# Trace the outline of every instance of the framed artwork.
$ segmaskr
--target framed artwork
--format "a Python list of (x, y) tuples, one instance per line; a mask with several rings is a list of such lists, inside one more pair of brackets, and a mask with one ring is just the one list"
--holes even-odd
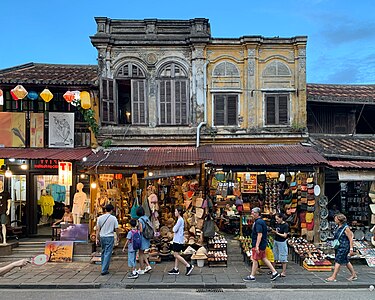
[(44, 114), (42, 113), (35, 113), (31, 112), (30, 115), (30, 147), (35, 147), (40, 148), (44, 147)]
[(45, 246), (45, 254), (48, 255), (50, 263), (51, 262), (72, 262), (73, 252), (73, 242), (71, 241), (46, 241)]
[(25, 113), (5, 112), (0, 112), (0, 147), (26, 147), (26, 120)]
[(88, 242), (89, 231), (88, 224), (61, 224), (61, 227), (60, 240), (63, 241), (86, 242)]
[(74, 148), (74, 113), (55, 113), (49, 112), (49, 147), (54, 148)]

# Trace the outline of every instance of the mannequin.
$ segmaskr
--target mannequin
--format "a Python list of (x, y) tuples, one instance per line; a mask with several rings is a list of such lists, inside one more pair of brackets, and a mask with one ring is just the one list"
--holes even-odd
[(0, 181), (0, 221), (2, 229), (3, 244), (6, 244), (6, 229), (7, 217), (10, 213), (11, 201), (9, 192), (5, 191), (4, 190), (2, 181)]
[(48, 221), (49, 217), (53, 214), (53, 209), (55, 204), (54, 200), (52, 196), (48, 194), (47, 190), (43, 189), (41, 192), (41, 194), (40, 198), (37, 203), (40, 205), (41, 209), (42, 217), (40, 221), (41, 221), (41, 224), (45, 224), (49, 222)]
[(77, 186), (77, 191), (74, 196), (73, 203), (72, 214), (73, 212), (73, 220), (74, 224), (80, 224), (81, 220), (81, 216), (82, 217), (84, 212), (85, 202), (87, 198), (87, 195), (82, 190), (84, 186), (82, 183), (78, 183)]

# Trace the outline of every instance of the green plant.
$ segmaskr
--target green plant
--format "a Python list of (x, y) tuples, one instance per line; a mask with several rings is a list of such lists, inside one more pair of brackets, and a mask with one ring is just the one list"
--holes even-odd
[(109, 148), (112, 144), (112, 140), (111, 139), (107, 139), (103, 141), (102, 146), (105, 148)]
[(95, 118), (95, 111), (92, 109), (84, 109), (80, 106), (80, 102), (77, 106), (77, 107), (79, 111), (83, 116), (85, 121), (87, 122), (95, 137), (96, 139), (99, 131), (99, 126)]

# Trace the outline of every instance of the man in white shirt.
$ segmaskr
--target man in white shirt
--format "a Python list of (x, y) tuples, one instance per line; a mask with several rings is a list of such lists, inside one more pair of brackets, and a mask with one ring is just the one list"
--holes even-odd
[(105, 208), (106, 213), (99, 217), (97, 221), (96, 230), (96, 242), (98, 243), (100, 237), (101, 249), (102, 247), (101, 260), (101, 267), (102, 265), (101, 275), (106, 275), (110, 273), (108, 271), (113, 249), (114, 243), (114, 232), (116, 231), (117, 243), (119, 238), (118, 229), (118, 222), (115, 216), (112, 215), (114, 208), (112, 204), (107, 204)]

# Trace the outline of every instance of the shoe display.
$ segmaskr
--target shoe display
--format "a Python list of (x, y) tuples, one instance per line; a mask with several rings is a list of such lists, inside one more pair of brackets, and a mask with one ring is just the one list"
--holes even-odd
[(146, 266), (145, 271), (144, 269), (144, 273), (146, 273), (152, 270), (152, 267), (150, 266)]
[(270, 279), (272, 280), (270, 281), (273, 281), (279, 277), (281, 275), (278, 273), (276, 273), (272, 275)]
[(170, 275), (179, 275), (179, 270), (177, 270), (173, 268), (172, 270), (167, 273)]
[(247, 282), (250, 281), (256, 281), (256, 278), (249, 275), (250, 276), (245, 276), (247, 277), (243, 278), (243, 281)]
[(188, 276), (190, 275), (194, 268), (194, 265), (190, 265), (190, 266), (186, 268), (186, 272), (185, 275)]

